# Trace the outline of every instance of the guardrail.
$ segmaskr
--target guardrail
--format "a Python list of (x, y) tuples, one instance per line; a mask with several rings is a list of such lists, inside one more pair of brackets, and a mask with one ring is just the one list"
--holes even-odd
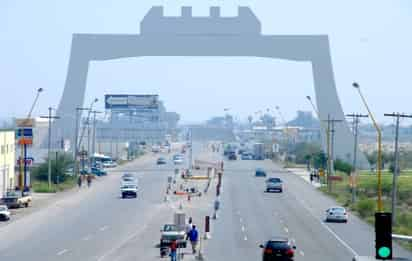
[(408, 236), (396, 234), (392, 234), (392, 239), (394, 239), (406, 241), (412, 241), (412, 236)]

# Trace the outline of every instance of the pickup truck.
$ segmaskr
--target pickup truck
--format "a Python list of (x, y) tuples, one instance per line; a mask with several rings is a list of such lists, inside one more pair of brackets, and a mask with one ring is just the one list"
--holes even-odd
[(169, 247), (173, 240), (176, 240), (176, 242), (179, 248), (186, 248), (187, 244), (186, 237), (186, 233), (184, 229), (174, 224), (165, 224), (161, 232), (160, 244), (160, 248)]
[(29, 192), (26, 192), (22, 195), (20, 192), (16, 191), (8, 191), (1, 200), (1, 202), (9, 208), (19, 208), (24, 206), (25, 207), (29, 207), (32, 201), (32, 198)]

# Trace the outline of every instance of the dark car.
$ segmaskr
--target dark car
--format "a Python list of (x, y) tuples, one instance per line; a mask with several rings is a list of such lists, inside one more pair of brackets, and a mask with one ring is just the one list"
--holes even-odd
[(281, 237), (277, 238), (274, 238), (270, 240), (269, 240), (263, 245), (259, 245), (261, 246), (259, 247), (263, 249), (262, 256), (262, 260), (265, 261), (293, 261), (294, 259), (294, 254), (296, 247), (291, 243), (289, 239)]
[(167, 164), (167, 162), (165, 158), (161, 157), (157, 159), (157, 165), (160, 165)]
[(237, 160), (237, 156), (235, 151), (233, 151), (228, 154), (228, 159), (231, 160)]
[(255, 172), (255, 176), (258, 177), (265, 177), (267, 176), (266, 171), (261, 168), (257, 168)]

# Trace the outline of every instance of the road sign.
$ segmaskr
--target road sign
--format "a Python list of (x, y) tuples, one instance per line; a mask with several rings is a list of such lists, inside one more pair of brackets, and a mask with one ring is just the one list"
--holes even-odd
[(27, 119), (16, 119), (15, 122), (16, 126), (19, 127), (25, 127), (32, 128), (34, 125), (34, 120), (30, 118), (25, 118)]
[(26, 128), (21, 128), (17, 129), (16, 134), (17, 138), (24, 137), (29, 137), (29, 138), (33, 137), (33, 130), (34, 129), (30, 128), (24, 127)]
[(158, 95), (136, 95), (110, 94), (106, 94), (105, 97), (105, 108), (108, 109), (158, 109), (159, 106)]
[(21, 145), (31, 145), (33, 144), (33, 140), (32, 138), (28, 138), (24, 137), (25, 138), (19, 138), (18, 140), (18, 144)]

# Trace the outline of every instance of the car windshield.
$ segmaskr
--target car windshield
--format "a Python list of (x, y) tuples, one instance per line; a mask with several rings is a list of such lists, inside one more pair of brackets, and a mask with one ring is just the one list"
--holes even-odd
[(163, 231), (167, 232), (176, 231), (177, 231), (177, 227), (176, 225), (168, 224), (164, 226)]
[(135, 178), (131, 177), (127, 177), (123, 178), (123, 181), (127, 182), (131, 182), (135, 181)]
[(331, 208), (330, 210), (331, 212), (340, 213), (344, 213), (345, 211), (345, 209), (343, 208)]
[(278, 178), (271, 178), (267, 180), (269, 181), (267, 182), (274, 183), (281, 183), (282, 181)]
[(0, 211), (6, 211), (7, 210), (4, 206), (0, 206)]
[(288, 242), (286, 241), (269, 241), (267, 245), (267, 247), (274, 249), (281, 249), (281, 250), (290, 248), (290, 246)]

